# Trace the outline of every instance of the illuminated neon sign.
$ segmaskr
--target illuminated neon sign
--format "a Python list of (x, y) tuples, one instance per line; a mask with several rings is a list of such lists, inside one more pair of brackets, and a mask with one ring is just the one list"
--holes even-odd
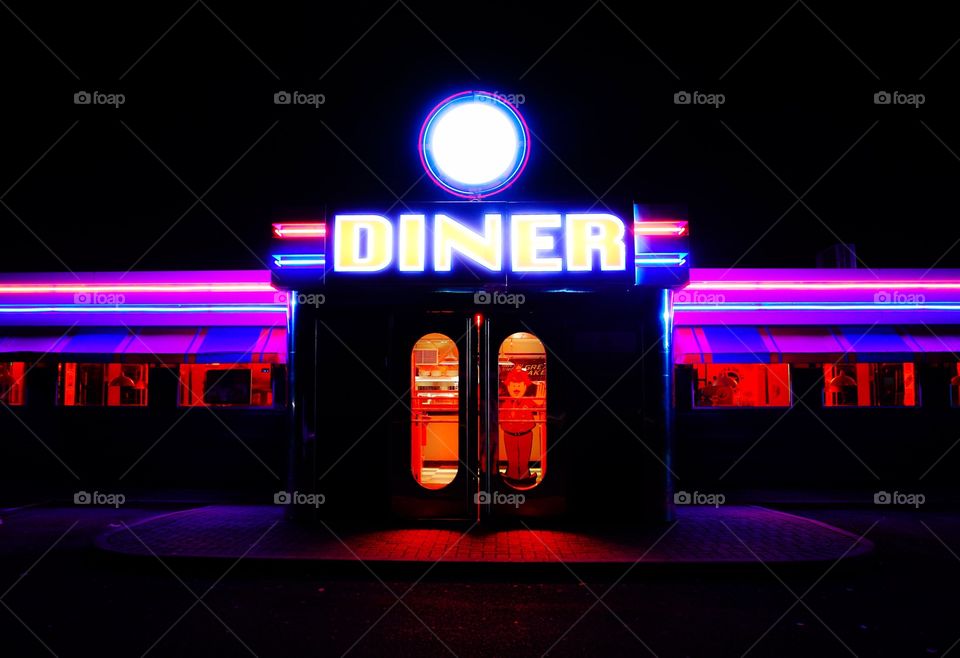
[(401, 272), (451, 272), (459, 261), (469, 268), (497, 272), (533, 273), (586, 272), (623, 272), (627, 269), (626, 224), (619, 217), (606, 213), (519, 213), (485, 212), (478, 225), (467, 224), (445, 213), (425, 214), (401, 214), (396, 222), (377, 214), (339, 214), (334, 216), (332, 271), (347, 273), (373, 273), (392, 269)]
[[(580, 283), (620, 284), (632, 279), (635, 286), (678, 288), (689, 283), (689, 227), (681, 210), (633, 205), (633, 220), (627, 223), (614, 213), (558, 212), (525, 202), (493, 203), (482, 199), (506, 190), (520, 176), (529, 161), (531, 133), (522, 115), (503, 95), (473, 90), (452, 94), (433, 107), (422, 124), (417, 143), (421, 163), (428, 177), (446, 192), (470, 201), (429, 203), (396, 216), (345, 211), (313, 221), (283, 221), (273, 224), (274, 248), (271, 252), (275, 280), (294, 288), (328, 285), (328, 274), (348, 279), (357, 274), (381, 274), (393, 283), (443, 279), (444, 286), (473, 281), (462, 275), (470, 274), (477, 280), (499, 278), (505, 283), (534, 282), (557, 284), (561, 279), (577, 277)], [(441, 276), (406, 277), (418, 273), (436, 274)], [(469, 218), (460, 212), (469, 209)]]
[(428, 115), (421, 129), (418, 145), (421, 162), (431, 180), (449, 193), (462, 198), (479, 199), (499, 192), (510, 186), (521, 173), (529, 157), (530, 133), (520, 112), (501, 95), (482, 91), (465, 91), (444, 99)]

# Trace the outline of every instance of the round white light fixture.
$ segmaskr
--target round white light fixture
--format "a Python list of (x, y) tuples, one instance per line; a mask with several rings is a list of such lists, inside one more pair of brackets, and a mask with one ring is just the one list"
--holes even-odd
[(481, 91), (467, 91), (453, 95), (439, 103), (428, 115), (422, 127), (418, 146), (422, 163), (428, 175), (438, 185), (456, 196), (477, 199), (505, 190), (523, 170), (529, 155), (529, 131), (524, 120), (516, 108), (499, 95)]

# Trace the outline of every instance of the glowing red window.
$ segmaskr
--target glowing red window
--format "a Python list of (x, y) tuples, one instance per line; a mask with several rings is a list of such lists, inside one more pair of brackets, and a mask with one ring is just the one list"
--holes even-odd
[(146, 364), (90, 363), (59, 363), (59, 383), (60, 403), (65, 406), (119, 406), (142, 407), (147, 405), (147, 384), (149, 369)]
[(696, 364), (695, 407), (788, 407), (791, 403), (789, 364), (782, 364), (749, 363), (747, 364)]
[(454, 480), (459, 469), (459, 354), (455, 342), (445, 335), (432, 332), (419, 339), (411, 351), (411, 469), (415, 480), (423, 487), (429, 489), (440, 489)]
[(830, 407), (917, 406), (917, 395), (914, 363), (857, 363), (855, 364), (827, 364), (823, 365), (824, 375), (824, 405)]
[(272, 407), (274, 403), (274, 383), (277, 379), (273, 370), (282, 367), (266, 363), (254, 363), (250, 364), (180, 364), (180, 406), (222, 406)]
[(546, 352), (544, 345), (535, 335), (525, 332), (510, 334), (502, 343), (498, 353), (499, 372), (498, 437), (496, 461), (500, 475), (507, 484), (515, 489), (529, 489), (539, 484), (546, 475), (547, 441), (546, 405), (547, 401)]
[(955, 370), (950, 380), (951, 394), (951, 405), (954, 407), (960, 407), (960, 362), (955, 363)]
[(24, 392), (25, 362), (0, 362), (0, 402), (10, 406), (19, 406), (24, 404)]

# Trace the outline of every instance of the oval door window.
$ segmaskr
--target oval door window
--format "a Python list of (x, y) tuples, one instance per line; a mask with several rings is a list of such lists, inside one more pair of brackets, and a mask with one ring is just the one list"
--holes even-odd
[(411, 359), (411, 467), (414, 478), (423, 487), (429, 489), (440, 489), (454, 480), (459, 468), (459, 356), (456, 343), (444, 334), (430, 333), (419, 339), (413, 347)]
[(518, 332), (507, 337), (500, 346), (498, 357), (499, 385), (498, 406), (499, 436), (497, 462), (500, 475), (509, 486), (518, 489), (529, 489), (539, 484), (545, 476), (547, 451), (546, 435), (547, 431), (546, 351), (542, 342), (532, 333)]

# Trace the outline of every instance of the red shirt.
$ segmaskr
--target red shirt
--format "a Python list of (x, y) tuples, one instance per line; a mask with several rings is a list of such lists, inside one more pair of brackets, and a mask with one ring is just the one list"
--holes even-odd
[(538, 405), (534, 398), (526, 397), (517, 398), (507, 397), (500, 400), (499, 418), (500, 425), (503, 430), (514, 433), (523, 433), (532, 432), (536, 424), (535, 417), (535, 409)]

